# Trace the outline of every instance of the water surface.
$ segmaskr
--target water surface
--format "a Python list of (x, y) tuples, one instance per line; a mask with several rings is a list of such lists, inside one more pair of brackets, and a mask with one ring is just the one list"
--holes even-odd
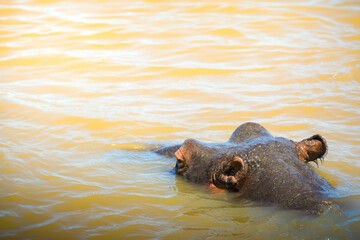
[[(77, 1), (45, 0), (5, 1), (0, 4), (0, 237), (7, 239), (287, 239), (359, 239), (360, 213), (360, 127), (360, 2), (350, 0), (280, 1), (169, 1), (165, 0), (129, 1), (101, 0)], [(180, 143), (189, 136), (206, 142), (222, 142), (227, 140), (235, 128), (246, 121), (255, 121), (266, 127), (272, 134), (298, 140), (320, 133), (328, 140), (329, 151), (324, 164), (313, 168), (337, 188), (334, 198), (341, 206), (316, 217), (253, 202), (235, 201), (231, 194), (219, 196), (212, 194), (203, 187), (187, 183), (170, 172), (176, 161), (143, 151), (149, 145)]]

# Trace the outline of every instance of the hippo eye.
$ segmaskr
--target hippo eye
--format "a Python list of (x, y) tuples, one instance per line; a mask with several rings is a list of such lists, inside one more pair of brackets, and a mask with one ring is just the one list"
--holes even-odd
[(181, 169), (182, 168), (186, 167), (185, 166), (185, 162), (184, 159), (180, 158), (177, 158), (177, 161), (176, 166)]
[(183, 159), (179, 159), (178, 157), (177, 162), (177, 166), (181, 168), (182, 167), (184, 167), (185, 163), (184, 165), (184, 160)]
[(184, 163), (185, 162), (185, 158), (181, 150), (179, 149), (175, 154), (175, 156), (178, 162), (180, 163)]

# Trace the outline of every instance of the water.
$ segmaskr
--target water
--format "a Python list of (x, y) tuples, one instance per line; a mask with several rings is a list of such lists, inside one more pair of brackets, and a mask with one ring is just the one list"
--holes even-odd
[[(96, 0), (71, 2), (56, 0), (4, 1), (0, 5), (0, 236), (5, 239), (279, 239), (358, 239), (360, 226), (360, 147), (360, 2), (336, 0), (328, 1), (172, 1), (160, 0), (134, 1)], [(227, 140), (235, 128), (246, 121), (255, 121), (266, 127), (272, 134), (298, 140), (320, 133), (328, 140), (329, 151), (324, 164), (313, 168), (337, 188), (334, 198), (341, 206), (316, 217), (258, 203), (236, 200), (232, 194), (218, 195), (210, 193), (205, 187), (191, 184), (171, 173), (175, 161), (142, 150), (155, 145), (179, 143), (190, 137), (207, 142), (222, 142)]]

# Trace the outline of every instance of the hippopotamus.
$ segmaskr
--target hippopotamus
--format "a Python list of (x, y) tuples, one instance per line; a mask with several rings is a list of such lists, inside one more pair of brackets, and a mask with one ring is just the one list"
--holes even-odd
[(212, 189), (223, 189), (238, 192), (240, 197), (247, 199), (279, 205), (286, 208), (302, 210), (312, 214), (321, 214), (331, 203), (328, 199), (328, 194), (334, 187), (316, 172), (308, 163), (322, 161), (328, 150), (326, 140), (318, 134), (298, 142), (281, 137), (274, 137), (260, 124), (249, 122), (241, 125), (235, 130), (228, 141), (224, 143), (206, 143), (193, 139), (186, 139), (183, 144), (157, 149), (156, 153), (161, 155), (172, 156), (176, 157), (175, 173), (192, 182), (207, 185)]

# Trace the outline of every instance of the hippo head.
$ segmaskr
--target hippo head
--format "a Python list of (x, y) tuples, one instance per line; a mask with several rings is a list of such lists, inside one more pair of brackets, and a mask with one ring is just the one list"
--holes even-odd
[(221, 145), (216, 146), (212, 145), (211, 147), (206, 144), (193, 139), (187, 139), (175, 153), (177, 161), (175, 169), (176, 173), (194, 182), (201, 183), (207, 183), (214, 184), (216, 187), (231, 190), (235, 190), (245, 177), (247, 171), (247, 167), (239, 156), (228, 155), (221, 153)]
[(308, 138), (296, 143), (296, 146), (300, 160), (307, 162), (313, 161), (317, 163), (318, 158), (319, 159), (323, 159), (325, 156), (327, 152), (327, 145), (326, 141), (322, 136), (317, 134), (309, 138)]
[(218, 188), (234, 191), (238, 191), (241, 196), (248, 199), (276, 203), (288, 208), (305, 210), (318, 215), (327, 204), (324, 200), (328, 199), (325, 192), (333, 189), (331, 185), (305, 163), (312, 161), (317, 163), (318, 159), (323, 159), (328, 149), (325, 139), (321, 135), (316, 135), (298, 142), (281, 137), (273, 137), (265, 128), (258, 124), (249, 122), (239, 126), (232, 135), (227, 143), (203, 143), (193, 139), (185, 140), (182, 145), (177, 145), (157, 150), (157, 153), (169, 156), (175, 156), (177, 160), (175, 170), (177, 174), (190, 181), (196, 183), (207, 184), (212, 191)]

